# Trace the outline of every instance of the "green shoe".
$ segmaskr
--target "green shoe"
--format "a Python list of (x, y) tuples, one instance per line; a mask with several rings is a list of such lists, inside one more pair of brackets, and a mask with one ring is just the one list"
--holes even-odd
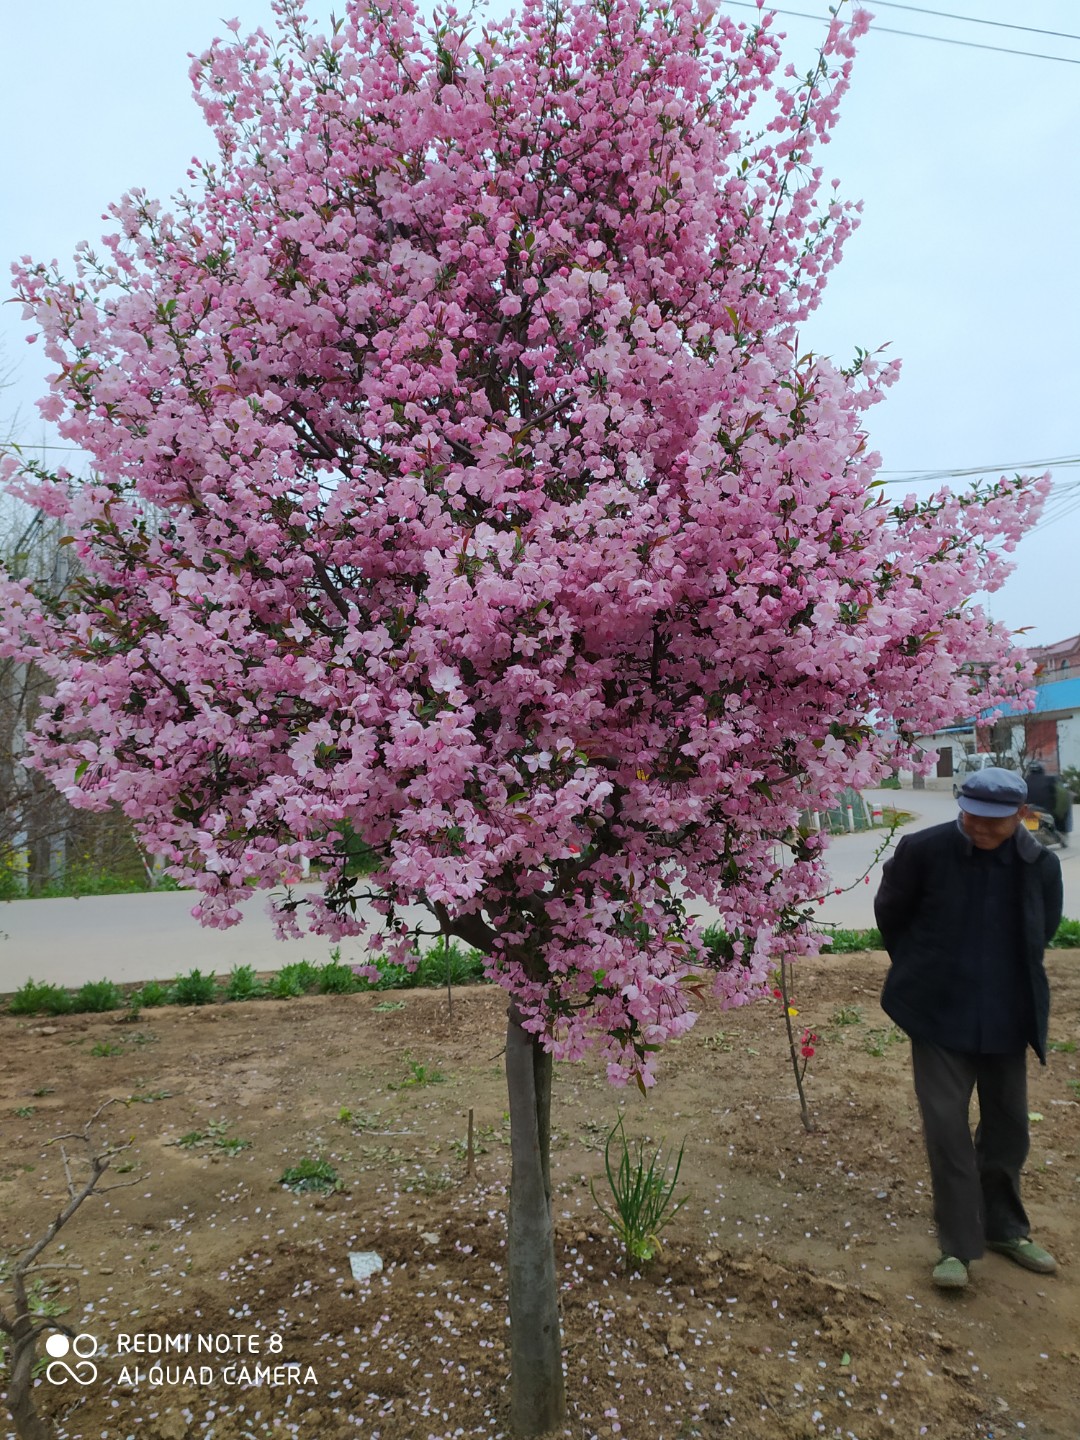
[(935, 1285), (943, 1289), (957, 1289), (965, 1287), (968, 1283), (969, 1276), (967, 1263), (953, 1256), (943, 1255), (935, 1266), (932, 1272), (932, 1278)]
[(1057, 1268), (1057, 1263), (1052, 1255), (1025, 1236), (1002, 1241), (987, 1241), (987, 1248), (1004, 1255), (1022, 1267), (1040, 1274), (1053, 1274)]

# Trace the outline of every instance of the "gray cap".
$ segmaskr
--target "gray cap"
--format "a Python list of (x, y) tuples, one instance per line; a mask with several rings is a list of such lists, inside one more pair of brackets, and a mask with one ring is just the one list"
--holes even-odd
[(1027, 801), (1027, 787), (1023, 778), (1016, 772), (999, 767), (987, 767), (966, 780), (960, 788), (958, 802), (961, 810), (973, 815), (1000, 818), (1016, 813)]

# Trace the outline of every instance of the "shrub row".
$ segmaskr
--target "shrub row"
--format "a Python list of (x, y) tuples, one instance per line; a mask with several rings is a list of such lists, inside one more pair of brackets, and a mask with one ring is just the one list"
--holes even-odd
[(7, 1012), (16, 1016), (114, 1011), (128, 1005), (134, 1011), (173, 1004), (189, 1006), (261, 998), (286, 999), (308, 994), (339, 994), (409, 988), (437, 988), (449, 983), (458, 986), (485, 982), (482, 953), (450, 944), (447, 951), (440, 942), (419, 957), (415, 971), (376, 956), (373, 961), (379, 973), (375, 980), (360, 977), (340, 957), (340, 950), (333, 950), (329, 961), (319, 966), (307, 961), (293, 962), (262, 981), (250, 965), (237, 966), (220, 982), (214, 972), (204, 974), (197, 968), (169, 983), (154, 981), (125, 990), (111, 981), (90, 982), (75, 992), (60, 986), (29, 980), (10, 999)]
[[(441, 941), (419, 956), (415, 970), (374, 956), (377, 979), (360, 978), (334, 949), (328, 962), (318, 966), (307, 961), (293, 962), (262, 981), (250, 965), (235, 967), (223, 981), (196, 968), (169, 984), (153, 981), (127, 990), (108, 980), (89, 982), (75, 991), (56, 985), (29, 980), (9, 1000), (7, 1013), (19, 1016), (106, 1012), (128, 1007), (134, 1011), (168, 1005), (197, 1005), (262, 998), (287, 999), (309, 994), (337, 994), (487, 983), (482, 952), (450, 943), (446, 949)], [(823, 948), (832, 953), (854, 953), (884, 948), (878, 929), (853, 930), (837, 928), (827, 934)], [(718, 926), (704, 932), (707, 956), (715, 964), (730, 959), (728, 938)], [(1080, 948), (1080, 920), (1063, 919), (1051, 943), (1051, 948)]]
[[(851, 953), (884, 949), (881, 932), (875, 928), (855, 930), (837, 928), (826, 934), (823, 949), (835, 953)], [(1080, 948), (1080, 921), (1063, 918), (1050, 944), (1050, 948)]]

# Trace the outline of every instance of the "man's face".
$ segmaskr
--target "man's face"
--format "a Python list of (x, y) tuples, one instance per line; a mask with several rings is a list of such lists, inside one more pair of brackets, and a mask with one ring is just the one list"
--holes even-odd
[(993, 850), (1012, 837), (1028, 811), (1026, 805), (1013, 814), (1001, 817), (992, 817), (980, 816), (961, 810), (960, 815), (962, 828), (975, 847), (981, 850)]

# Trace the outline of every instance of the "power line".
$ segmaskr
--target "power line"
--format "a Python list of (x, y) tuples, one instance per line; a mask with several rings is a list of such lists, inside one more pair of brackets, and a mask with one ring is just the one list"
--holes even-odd
[[(897, 35), (923, 39), (962, 47), (1026, 57), (1080, 65), (1080, 59), (1037, 52), (1031, 52), (918, 32), (905, 31), (875, 24), (871, 33)], [(771, 6), (761, 7), (746, 0), (726, 0), (730, 6), (796, 18), (805, 18), (829, 25), (832, 19), (805, 12), (796, 12)]]
[(923, 471), (898, 471), (881, 469), (878, 474), (897, 477), (883, 482), (892, 485), (930, 484), (945, 481), (975, 478), (981, 475), (1009, 473), (1030, 473), (1050, 469), (1062, 469), (1080, 465), (1080, 456), (1060, 456), (979, 466), (947, 468)]
[(893, 8), (943, 18), (1031, 33), (1056, 38), (1064, 38), (1072, 40), (1080, 40), (1080, 36), (1069, 32), (1060, 32), (1033, 27), (946, 12), (901, 3), (897, 0), (870, 0), (876, 8)]

